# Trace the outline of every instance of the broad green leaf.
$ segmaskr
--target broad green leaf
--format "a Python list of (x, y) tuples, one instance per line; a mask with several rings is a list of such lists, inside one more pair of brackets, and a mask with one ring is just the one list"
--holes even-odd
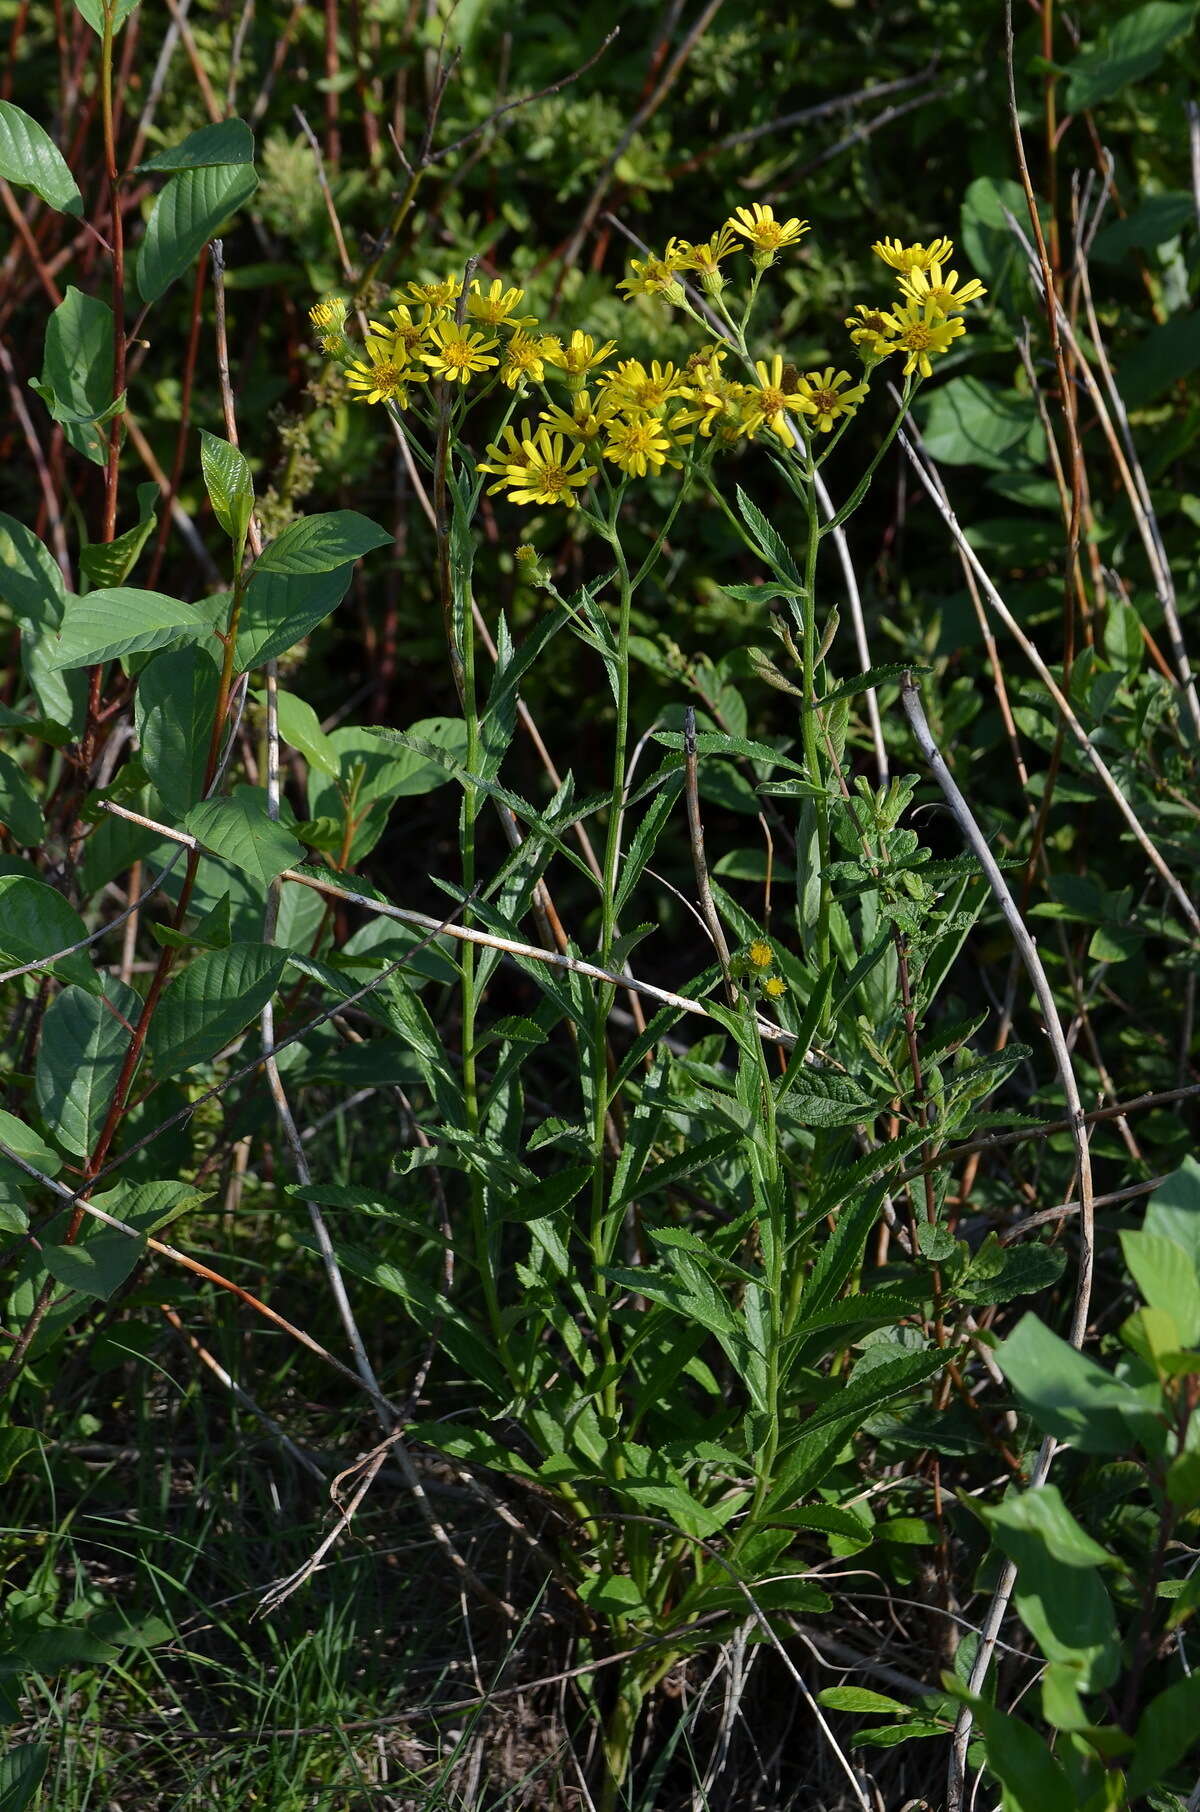
[(130, 1042), (130, 1024), (140, 1009), (140, 997), (116, 979), (105, 977), (103, 996), (72, 985), (62, 990), (47, 1010), (35, 1071), (35, 1087), (39, 1109), (50, 1133), (70, 1155), (85, 1159), (93, 1149), (103, 1125)]
[(142, 762), (166, 810), (181, 818), (200, 797), (208, 759), (219, 683), (216, 666), (205, 650), (195, 645), (158, 654), (139, 675), (135, 700), (135, 720)]
[[(1007, 177), (980, 176), (967, 186), (962, 205), (960, 230), (963, 252), (971, 274), (980, 276), (989, 284), (990, 301), (1025, 302), (1030, 289), (1025, 256), (1007, 220), (1009, 214), (1024, 226), (1028, 223), (1027, 201), (1021, 185)], [(1043, 204), (1042, 214), (1044, 226), (1049, 221)]]
[(1194, 1267), (1181, 1260), (1181, 1249), (1171, 1238), (1151, 1231), (1123, 1231), (1120, 1236), (1123, 1255), (1127, 1266), (1142, 1295), (1151, 1308), (1165, 1311), (1175, 1322), (1184, 1346), (1192, 1347), (1200, 1340), (1200, 1281)]
[(107, 421), (124, 406), (124, 398), (113, 398), (113, 315), (107, 304), (69, 285), (62, 303), (54, 310), (47, 325), (41, 378), (29, 382), (55, 418), (64, 428), (73, 447), (93, 463), (104, 465), (108, 455)]
[[(362, 760), (365, 771), (356, 799), (357, 803), (423, 794), (445, 784), (448, 778), (445, 767), (414, 749), (396, 742), (392, 732), (387, 740), (370, 726), (331, 731), (329, 739), (338, 752), (343, 780), (355, 764)], [(435, 717), (417, 721), (403, 733), (464, 760), (467, 743), (466, 724), (459, 718)]]
[(303, 518), (287, 527), (264, 551), (255, 563), (254, 572), (296, 576), (330, 572), (357, 559), (366, 553), (391, 542), (393, 535), (355, 511), (336, 511)]
[(842, 1711), (864, 1713), (909, 1716), (915, 1715), (913, 1708), (895, 1699), (868, 1689), (846, 1686), (825, 1688), (817, 1694), (818, 1702), (826, 1708)]
[(236, 668), (239, 673), (260, 666), (286, 652), (310, 634), (340, 603), (350, 583), (354, 566), (349, 563), (331, 571), (299, 576), (288, 576), (254, 569), (244, 598), (236, 643)]
[(956, 1290), (966, 1302), (981, 1304), (1005, 1303), (1021, 1295), (1033, 1294), (1054, 1284), (1061, 1275), (1066, 1263), (1066, 1255), (1045, 1245), (1031, 1244), (1002, 1248), (994, 1235), (989, 1235), (973, 1258)]
[(1047, 1486), (1040, 1490), (1010, 1495), (998, 1506), (981, 1511), (998, 1544), (1017, 1567), (1015, 1607), (1048, 1661), (1068, 1667), (1080, 1691), (1099, 1691), (1112, 1684), (1120, 1670), (1120, 1644), (1112, 1602), (1098, 1570), (1111, 1561), (1107, 1551), (1086, 1534), (1067, 1508), (1056, 1487)]
[(1137, 410), (1154, 401), (1179, 380), (1190, 377), (1200, 365), (1200, 313), (1194, 310), (1152, 328), (1136, 347), (1122, 357), (1118, 382), (1121, 395), (1128, 409)]
[(205, 1191), (185, 1182), (171, 1179), (135, 1183), (123, 1182), (91, 1199), (98, 1208), (136, 1228), (140, 1234), (152, 1234), (204, 1203), (208, 1199)]
[(1193, 1672), (1158, 1694), (1143, 1711), (1136, 1728), (1134, 1754), (1127, 1778), (1127, 1792), (1132, 1803), (1163, 1779), (1193, 1749), (1200, 1726), (1200, 1673)]
[(172, 172), (211, 166), (252, 163), (254, 159), (254, 137), (250, 128), (242, 119), (234, 118), (217, 122), (194, 130), (177, 145), (156, 153), (136, 166), (138, 172)]
[(41, 629), (57, 629), (68, 594), (63, 574), (52, 554), (31, 530), (8, 515), (0, 513), (0, 599), (10, 606), (18, 620)]
[(0, 750), (0, 823), (18, 845), (33, 846), (40, 844), (44, 830), (43, 814), (27, 777), (12, 757)]
[(1194, 1268), (1200, 1270), (1200, 1162), (1188, 1155), (1177, 1171), (1165, 1179), (1151, 1197), (1144, 1219), (1144, 1230), (1172, 1240), (1190, 1259)]
[(1154, 1423), (1154, 1412), (1131, 1388), (1076, 1350), (1029, 1313), (996, 1351), (998, 1364), (1024, 1406), (1031, 1412), (1040, 1429), (1086, 1453), (1121, 1453), (1134, 1446), (1141, 1431)]
[(923, 436), (930, 455), (944, 465), (971, 464), (999, 471), (1009, 471), (1014, 464), (1041, 464), (1045, 455), (1044, 435), (1032, 397), (1000, 389), (973, 376), (959, 376), (936, 388), (928, 402)]
[(205, 431), (201, 431), (201, 466), (206, 489), (219, 524), (232, 541), (239, 559), (243, 548), (254, 503), (254, 486), (248, 462), (237, 447)]
[[(55, 1177), (62, 1168), (62, 1157), (45, 1143), (25, 1122), (6, 1110), (0, 1110), (0, 1143), (10, 1151), (18, 1155), (44, 1175)], [(0, 1165), (5, 1166), (0, 1173), (23, 1177), (25, 1173), (0, 1157)]]
[(254, 1019), (279, 985), (287, 957), (270, 945), (243, 943), (201, 955), (166, 989), (151, 1028), (150, 1043), (156, 1074), (169, 1076), (213, 1057)]
[(20, 1648), (0, 1654), (0, 1676), (11, 1676), (32, 1672), (51, 1674), (76, 1665), (101, 1663), (111, 1660), (115, 1652), (111, 1644), (97, 1637), (81, 1625), (31, 1626), (26, 1624), (20, 1630)]
[(108, 1300), (136, 1269), (145, 1249), (145, 1239), (135, 1239), (114, 1229), (99, 1227), (95, 1235), (74, 1245), (56, 1244), (44, 1241), (41, 1248), (41, 1260), (53, 1278), (66, 1287), (87, 1296)]
[(125, 587), (97, 590), (82, 598), (69, 598), (55, 646), (57, 666), (66, 669), (100, 664), (124, 655), (151, 651), (176, 643), (197, 642), (213, 632), (211, 616), (199, 607), (157, 592)]
[(25, 1455), (38, 1449), (40, 1445), (40, 1437), (35, 1430), (7, 1422), (0, 1430), (0, 1485), (6, 1483)]
[(1094, 261), (1122, 263), (1132, 250), (1153, 248), (1175, 237), (1195, 220), (1195, 200), (1189, 191), (1171, 191), (1148, 196), (1126, 217), (1103, 228), (1092, 243), (1091, 256)]
[(985, 1740), (987, 1764), (1004, 1788), (1004, 1812), (1078, 1812), (1078, 1802), (1064, 1770), (1042, 1738), (1030, 1726), (984, 1700), (970, 1696), (977, 1728)]
[(80, 566), (90, 581), (100, 587), (119, 587), (132, 570), (143, 547), (157, 526), (157, 516), (154, 507), (159, 495), (159, 486), (152, 481), (137, 486), (138, 518), (136, 524), (111, 542), (90, 544), (80, 551)]
[[(321, 726), (316, 713), (310, 703), (280, 688), (277, 693), (277, 707), (279, 731), (283, 741), (303, 755), (310, 768), (335, 780), (339, 773), (339, 761), (337, 749)], [(262, 701), (266, 696), (260, 693), (255, 695)]]
[(49, 1758), (48, 1745), (38, 1742), (20, 1744), (9, 1749), (0, 1758), (0, 1812), (25, 1812), (37, 1792), (45, 1773)]
[(204, 801), (192, 807), (185, 820), (185, 827), (212, 853), (263, 882), (268, 882), (303, 858), (303, 848), (280, 822), (269, 817), (267, 789), (239, 784), (231, 797)]
[(137, 259), (137, 287), (143, 302), (157, 301), (172, 283), (190, 267), (208, 241), (215, 236), (230, 216), (248, 200), (258, 186), (258, 177), (251, 165), (239, 164), (184, 169), (171, 178), (156, 199)]
[(0, 178), (33, 191), (50, 206), (58, 211), (77, 216), (82, 212), (82, 195), (62, 155), (42, 126), (19, 107), (0, 99)]
[[(103, 34), (104, 24), (104, 0), (74, 0), (75, 8), (92, 28), (99, 37)], [(114, 33), (119, 30), (138, 4), (140, 0), (115, 0), (113, 23)]]
[(1096, 45), (1089, 47), (1069, 63), (1065, 105), (1072, 112), (1084, 111), (1118, 94), (1125, 86), (1155, 71), (1171, 46), (1192, 25), (1196, 8), (1190, 4), (1174, 4), (1167, 0), (1150, 0), (1150, 3), (1124, 13)]
[[(81, 918), (60, 893), (35, 878), (0, 875), (0, 968), (17, 967), (48, 956), (84, 941), (89, 934)], [(100, 983), (85, 952), (81, 951), (49, 964), (49, 972), (64, 980), (75, 981), (94, 992)]]

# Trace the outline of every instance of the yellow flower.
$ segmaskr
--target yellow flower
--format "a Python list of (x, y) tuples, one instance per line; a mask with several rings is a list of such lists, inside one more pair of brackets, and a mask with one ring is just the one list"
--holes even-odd
[(402, 345), (410, 356), (426, 337), (435, 319), (433, 309), (427, 304), (420, 308), (419, 313), (415, 316), (407, 305), (399, 304), (388, 311), (386, 318), (389, 326), (377, 323), (371, 323), (373, 329), (382, 334), (391, 333), (398, 345)]
[(987, 292), (979, 279), (968, 280), (958, 287), (958, 272), (952, 271), (943, 278), (941, 263), (934, 260), (927, 271), (919, 267), (900, 277), (899, 287), (911, 302), (918, 304), (930, 302), (946, 316), (962, 313), (967, 305), (983, 297)]
[(686, 376), (671, 363), (663, 364), (656, 360), (652, 361), (649, 372), (640, 360), (620, 361), (615, 370), (602, 379), (606, 394), (618, 408), (658, 412), (668, 399), (683, 388)]
[(434, 323), (428, 335), (433, 350), (419, 354), (423, 361), (430, 365), (436, 375), (453, 382), (467, 383), (472, 375), (497, 365), (499, 361), (490, 351), (499, 343), (495, 337), (485, 337), (451, 321)]
[(815, 408), (805, 392), (796, 387), (786, 388), (782, 357), (777, 354), (769, 364), (762, 360), (756, 361), (755, 368), (759, 381), (757, 387), (750, 386), (742, 424), (742, 433), (753, 437), (764, 424), (787, 444), (791, 443), (791, 437), (785, 422), (785, 412), (815, 413)]
[(512, 390), (528, 381), (540, 382), (544, 375), (544, 347), (540, 339), (519, 328), (507, 343), (502, 360), (500, 372), (501, 381)]
[(454, 275), (450, 275), (439, 281), (425, 284), (410, 282), (407, 286), (408, 295), (418, 302), (437, 308), (448, 308), (456, 303), (462, 292), (462, 280)]
[(709, 293), (718, 293), (724, 286), (724, 279), (719, 269), (720, 262), (738, 248), (737, 231), (727, 222), (705, 242), (697, 244), (681, 242), (682, 263), (681, 268), (696, 272), (700, 277), (702, 287)]
[(750, 207), (739, 207), (726, 224), (731, 230), (745, 236), (756, 253), (755, 262), (761, 269), (772, 262), (780, 250), (799, 241), (804, 233), (809, 230), (808, 222), (793, 217), (784, 222), (778, 221), (769, 205), (755, 203)]
[(831, 365), (822, 372), (811, 372), (799, 379), (798, 388), (811, 406), (806, 412), (815, 416), (814, 425), (818, 432), (828, 432), (840, 416), (852, 415), (869, 390), (865, 383), (846, 389), (841, 388), (850, 382), (850, 374), (844, 370), (836, 372)]
[(954, 339), (965, 332), (965, 324), (961, 317), (946, 318), (930, 303), (920, 304), (914, 301), (886, 316), (889, 334), (894, 338), (897, 349), (907, 355), (903, 373), (907, 377), (917, 370), (923, 379), (931, 374), (931, 357), (945, 353)]
[(547, 342), (543, 355), (546, 361), (562, 370), (571, 389), (581, 387), (588, 373), (603, 363), (616, 348), (615, 340), (606, 341), (598, 345), (592, 336), (575, 329), (565, 347), (556, 341), (552, 350)]
[(719, 359), (724, 353), (718, 353), (711, 362), (698, 364), (693, 370), (693, 382), (682, 393), (687, 405), (672, 418), (672, 428), (695, 424), (704, 438), (713, 436), (726, 443), (736, 440), (741, 432), (753, 398), (759, 394), (752, 387), (724, 378), (720, 371)]
[(518, 288), (505, 289), (499, 280), (494, 280), (485, 291), (478, 281), (473, 282), (467, 302), (467, 313), (474, 320), (488, 327), (507, 326), (520, 329), (527, 329), (536, 325), (536, 316), (517, 317), (514, 311), (524, 297), (524, 291)]
[(552, 431), (582, 442), (594, 441), (602, 434), (615, 413), (614, 406), (607, 394), (600, 395), (593, 405), (588, 389), (581, 389), (571, 396), (571, 411), (556, 407), (541, 412), (539, 420)]
[(928, 269), (936, 262), (945, 262), (953, 253), (953, 244), (950, 239), (943, 237), (935, 240), (927, 247), (917, 242), (907, 247), (898, 239), (887, 239), (873, 244), (871, 249), (887, 264), (899, 272), (906, 274), (916, 269)]
[(788, 992), (788, 985), (784, 979), (778, 976), (770, 976), (763, 981), (762, 986), (764, 994), (773, 999), (779, 999)]
[[(489, 463), (480, 462), (479, 470), (498, 474), (498, 482), (489, 487), (489, 495), (507, 488), (511, 502), (519, 504), (564, 504), (571, 508), (577, 501), (575, 492), (596, 475), (598, 467), (581, 465), (583, 447), (577, 444), (564, 456), (564, 438), (542, 427), (534, 436), (525, 431), (519, 437), (509, 428), (505, 431), (508, 447), (489, 447)], [(522, 423), (522, 430), (528, 430), (528, 423)]]
[(757, 968), (766, 968), (774, 961), (774, 955), (771, 945), (762, 939), (756, 939), (750, 944), (747, 954), (752, 965)]
[(633, 420), (615, 420), (608, 429), (608, 441), (603, 455), (629, 476), (645, 477), (648, 471), (659, 471), (670, 459), (672, 444), (659, 419), (651, 414)]
[(850, 331), (850, 339), (858, 348), (865, 363), (873, 364), (897, 349), (895, 342), (884, 337), (890, 332), (886, 312), (861, 304), (857, 304), (853, 315), (845, 319), (845, 325)]
[(652, 254), (643, 260), (630, 259), (630, 267), (634, 275), (617, 283), (617, 290), (627, 290), (626, 300), (632, 300), (635, 295), (655, 296), (669, 303), (678, 304), (684, 300), (684, 290), (678, 279), (677, 273), (682, 267), (682, 254), (677, 240), (673, 237), (669, 242), (661, 258)]
[(408, 386), (426, 382), (428, 376), (410, 362), (404, 347), (398, 347), (392, 337), (368, 334), (364, 343), (366, 359), (356, 361), (347, 368), (346, 379), (348, 388), (361, 393), (358, 399), (369, 403), (392, 402), (403, 410), (409, 403)]

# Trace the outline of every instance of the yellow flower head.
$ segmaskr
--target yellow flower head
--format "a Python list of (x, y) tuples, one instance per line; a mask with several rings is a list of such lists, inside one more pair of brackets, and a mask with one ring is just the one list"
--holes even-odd
[(348, 387), (359, 394), (357, 399), (369, 403), (390, 402), (402, 410), (409, 405), (409, 386), (426, 382), (427, 375), (411, 363), (404, 348), (397, 346), (392, 336), (367, 334), (364, 344), (366, 358), (357, 360), (348, 367), (346, 377)]
[(624, 300), (632, 300), (636, 295), (654, 296), (670, 304), (680, 304), (684, 299), (684, 290), (676, 275), (682, 267), (682, 253), (678, 240), (671, 238), (661, 258), (652, 254), (643, 260), (631, 259), (630, 265), (633, 275), (619, 282), (616, 288), (628, 292)]
[(575, 329), (565, 347), (556, 342), (552, 350), (547, 341), (543, 356), (546, 362), (562, 370), (570, 388), (581, 388), (588, 373), (603, 363), (616, 348), (616, 341), (610, 340), (598, 345), (592, 336)]
[(309, 318), (315, 330), (319, 344), (327, 352), (336, 352), (342, 349), (344, 341), (343, 331), (348, 309), (346, 301), (340, 297), (330, 297), (310, 307)]
[(659, 419), (651, 414), (633, 419), (617, 419), (610, 423), (604, 457), (614, 463), (628, 476), (645, 477), (648, 471), (658, 472), (667, 463), (678, 465), (678, 460), (672, 458), (672, 442)]
[(423, 361), (430, 365), (436, 375), (452, 382), (467, 383), (473, 375), (500, 363), (490, 350), (498, 344), (496, 337), (486, 337), (452, 321), (439, 321), (430, 328), (428, 337), (431, 349), (420, 354)]
[(896, 349), (896, 343), (886, 337), (890, 331), (886, 312), (863, 304), (857, 304), (853, 316), (846, 318), (845, 325), (850, 331), (850, 339), (857, 348), (864, 362), (870, 367)]
[(815, 418), (813, 424), (818, 432), (828, 432), (839, 417), (852, 415), (869, 390), (865, 382), (845, 389), (850, 383), (850, 374), (844, 370), (835, 372), (835, 368), (831, 366), (820, 372), (811, 372), (799, 379), (798, 388), (808, 404), (806, 412)]
[(945, 317), (933, 304), (911, 301), (903, 308), (898, 308), (886, 317), (889, 333), (894, 338), (897, 350), (907, 354), (903, 374), (908, 377), (916, 370), (923, 379), (931, 374), (931, 358), (945, 353), (954, 339), (965, 332), (965, 324), (961, 317)]
[(762, 360), (756, 361), (757, 387), (750, 385), (741, 431), (752, 438), (765, 425), (787, 444), (791, 444), (791, 435), (786, 423), (786, 412), (814, 413), (814, 407), (804, 391), (799, 387), (800, 379), (790, 386), (785, 383), (783, 359), (777, 353), (769, 364)]
[(570, 398), (570, 411), (555, 407), (540, 413), (539, 420), (551, 430), (584, 444), (598, 439), (614, 416), (615, 408), (607, 392), (600, 394), (594, 403), (588, 390), (584, 388), (577, 391)]
[(763, 993), (771, 999), (779, 999), (787, 993), (788, 985), (782, 977), (776, 976), (769, 976), (762, 983)]
[(687, 406), (673, 417), (672, 426), (696, 425), (702, 437), (716, 436), (718, 440), (731, 444), (740, 435), (750, 401), (757, 393), (750, 386), (725, 378), (720, 367), (726, 355), (725, 347), (710, 347), (703, 352), (692, 355), (687, 362), (686, 375), (689, 381), (681, 392)]
[(407, 292), (411, 298), (420, 303), (443, 309), (453, 307), (462, 293), (462, 283), (460, 278), (452, 274), (439, 281), (423, 284), (411, 282), (407, 285)]
[(887, 239), (873, 244), (871, 249), (887, 264), (902, 274), (907, 274), (917, 269), (927, 270), (936, 262), (944, 262), (953, 255), (953, 244), (950, 239), (944, 237), (933, 240), (928, 247), (918, 243), (906, 246), (898, 239)]
[(498, 475), (498, 482), (489, 487), (489, 495), (507, 488), (510, 501), (519, 504), (563, 504), (570, 508), (577, 502), (576, 491), (596, 475), (597, 467), (580, 465), (584, 450), (578, 443), (566, 454), (564, 438), (542, 427), (531, 435), (527, 421), (518, 437), (509, 426), (505, 431), (506, 446), (488, 448), (489, 461), (480, 463), (479, 470)]
[(524, 291), (518, 288), (505, 289), (499, 280), (493, 280), (485, 291), (477, 280), (472, 283), (467, 302), (467, 314), (471, 319), (488, 327), (506, 326), (525, 330), (536, 325), (536, 316), (517, 317), (515, 310), (524, 297)]
[(762, 969), (770, 966), (774, 959), (773, 949), (769, 943), (761, 939), (756, 939), (750, 944), (747, 954), (752, 965), (756, 968)]
[(928, 269), (916, 268), (900, 277), (899, 288), (912, 303), (921, 304), (929, 302), (946, 316), (962, 313), (967, 305), (983, 297), (987, 292), (979, 279), (971, 279), (958, 286), (958, 273), (954, 270), (944, 277), (941, 263), (935, 260)]
[(732, 231), (744, 235), (755, 253), (755, 263), (760, 268), (766, 268), (783, 248), (798, 242), (809, 229), (807, 222), (794, 217), (782, 222), (777, 220), (770, 205), (755, 203), (750, 207), (739, 207), (726, 224)]
[(702, 287), (709, 293), (718, 293), (724, 286), (724, 279), (719, 268), (720, 262), (738, 248), (737, 232), (727, 221), (707, 241), (697, 244), (681, 242), (680, 249), (682, 256), (681, 268), (696, 272), (700, 277)]
[(680, 391), (685, 383), (685, 375), (671, 363), (663, 364), (654, 359), (649, 369), (639, 360), (620, 361), (615, 370), (602, 379), (606, 395), (620, 409), (659, 412), (668, 399)]
[(509, 340), (505, 348), (500, 370), (501, 381), (510, 389), (516, 389), (528, 381), (540, 382), (543, 378), (545, 353), (542, 341), (535, 336), (530, 335), (522, 329), (518, 329)]
[(415, 315), (407, 305), (401, 303), (389, 310), (386, 319), (388, 325), (372, 323), (372, 328), (382, 334), (391, 333), (398, 346), (402, 346), (410, 357), (425, 339), (435, 318), (433, 309), (427, 304), (422, 306)]

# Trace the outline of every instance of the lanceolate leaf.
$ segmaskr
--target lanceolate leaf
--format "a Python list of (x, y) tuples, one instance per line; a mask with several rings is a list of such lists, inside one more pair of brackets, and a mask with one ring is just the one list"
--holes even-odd
[(270, 945), (243, 943), (201, 955), (167, 988), (153, 1023), (150, 1041), (156, 1074), (169, 1076), (214, 1056), (255, 1018), (277, 987), (287, 959), (284, 954)]
[(254, 573), (275, 573), (289, 576), (328, 572), (353, 561), (367, 552), (392, 542), (392, 535), (356, 511), (337, 511), (304, 518), (290, 525), (265, 549), (255, 564)]
[(135, 703), (135, 718), (142, 762), (164, 806), (173, 814), (183, 816), (200, 797), (209, 752), (218, 687), (218, 671), (206, 651), (198, 646), (166, 651), (148, 663), (139, 677)]
[(205, 801), (193, 807), (186, 817), (186, 827), (209, 851), (263, 882), (269, 882), (303, 857), (302, 847), (283, 825), (268, 815), (266, 789), (243, 785), (236, 788), (232, 797)]
[(204, 480), (214, 512), (220, 525), (233, 542), (240, 556), (254, 503), (254, 489), (249, 464), (239, 449), (209, 433), (201, 431), (201, 463)]
[(340, 603), (349, 585), (353, 569), (349, 563), (330, 571), (294, 576), (262, 571), (256, 566), (244, 597), (236, 644), (236, 668), (239, 673), (259, 666), (291, 649), (313, 631)]
[(103, 1125), (131, 1039), (131, 1024), (142, 1004), (134, 991), (113, 978), (105, 979), (103, 996), (75, 986), (64, 988), (47, 1010), (35, 1073), (35, 1087), (39, 1109), (48, 1130), (71, 1156), (85, 1158), (90, 1154)]
[(127, 654), (145, 652), (184, 642), (196, 642), (213, 631), (211, 616), (199, 607), (157, 592), (124, 587), (102, 589), (68, 601), (56, 644), (56, 665), (65, 669), (99, 664)]
[(113, 316), (107, 304), (70, 286), (47, 324), (41, 378), (30, 382), (57, 421), (63, 425), (73, 446), (93, 463), (103, 464), (107, 457), (107, 436), (103, 426), (124, 404), (124, 399), (113, 397)]
[(96, 543), (81, 549), (80, 566), (91, 582), (100, 587), (118, 587), (132, 570), (142, 549), (157, 525), (157, 517), (154, 507), (160, 490), (155, 482), (147, 482), (137, 487), (138, 517), (137, 523), (110, 543)]
[(8, 515), (0, 513), (0, 599), (11, 607), (18, 620), (39, 628), (57, 628), (67, 595), (66, 585), (61, 570), (49, 550), (31, 530)]
[(61, 153), (45, 131), (30, 115), (8, 101), (0, 101), (0, 177), (16, 185), (33, 190), (50, 206), (58, 211), (77, 216), (82, 212), (82, 196)]
[(252, 165), (240, 164), (185, 169), (173, 176), (156, 199), (137, 261), (138, 291), (145, 302), (157, 301), (176, 278), (183, 274), (230, 216), (248, 200), (259, 181)]
[[(18, 966), (45, 957), (83, 941), (88, 934), (82, 920), (60, 893), (33, 877), (8, 875), (0, 877), (0, 967)], [(49, 972), (95, 991), (100, 982), (85, 952), (79, 952), (53, 963)]]
[(211, 166), (249, 164), (254, 160), (254, 138), (250, 128), (243, 120), (234, 118), (217, 122), (194, 130), (177, 145), (156, 153), (136, 166), (138, 172), (172, 172)]

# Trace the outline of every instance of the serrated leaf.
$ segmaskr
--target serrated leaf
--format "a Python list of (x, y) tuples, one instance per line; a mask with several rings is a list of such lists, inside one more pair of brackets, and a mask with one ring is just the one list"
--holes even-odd
[(391, 542), (392, 535), (364, 516), (355, 511), (337, 511), (303, 518), (286, 527), (255, 561), (254, 572), (296, 576), (326, 573), (356, 560), (366, 553)]
[(1002, 1248), (994, 1235), (989, 1235), (972, 1260), (956, 1291), (964, 1301), (974, 1304), (996, 1304), (1008, 1302), (1021, 1295), (1033, 1294), (1054, 1284), (1061, 1275), (1066, 1263), (1066, 1254), (1045, 1245), (1031, 1244)]
[(35, 1070), (36, 1099), (44, 1122), (55, 1140), (74, 1157), (86, 1158), (91, 1152), (102, 1129), (131, 1040), (130, 1019), (139, 1012), (141, 998), (115, 978), (105, 978), (103, 996), (72, 985), (62, 990), (47, 1010)]
[(213, 1057), (254, 1019), (276, 990), (286, 963), (285, 955), (270, 945), (242, 943), (199, 956), (166, 990), (151, 1029), (150, 1044), (157, 1075), (171, 1075)]
[(156, 153), (136, 166), (137, 172), (175, 172), (190, 169), (224, 165), (249, 164), (253, 162), (255, 149), (254, 136), (249, 126), (239, 118), (232, 118), (201, 127), (188, 134), (179, 144)]
[(152, 651), (174, 643), (197, 642), (213, 632), (211, 616), (199, 607), (160, 593), (126, 587), (99, 589), (82, 598), (68, 598), (59, 632), (52, 644), (56, 666), (63, 669), (97, 665), (128, 654)]
[(75, 216), (82, 214), (82, 195), (61, 153), (40, 124), (21, 108), (5, 100), (0, 100), (0, 178), (33, 191), (50, 206), (58, 211)]
[(231, 797), (204, 801), (192, 807), (185, 819), (185, 826), (207, 850), (265, 884), (303, 858), (303, 849), (282, 823), (269, 817), (267, 789), (239, 784)]
[(195, 645), (159, 654), (146, 665), (139, 676), (135, 698), (135, 720), (142, 762), (166, 810), (181, 818), (200, 797), (208, 760), (219, 682), (218, 670), (205, 650)]
[(249, 464), (241, 451), (229, 442), (201, 430), (201, 468), (207, 492), (219, 524), (234, 544), (236, 553), (240, 558), (254, 504), (254, 486)]
[(156, 199), (137, 259), (137, 287), (143, 302), (157, 301), (172, 283), (190, 267), (203, 248), (234, 212), (248, 200), (258, 186), (258, 177), (251, 165), (239, 164), (184, 169), (171, 178)]
[[(88, 934), (81, 918), (60, 893), (33, 877), (0, 875), (0, 968), (16, 967), (46, 957), (85, 940)], [(85, 953), (81, 951), (50, 964), (49, 972), (65, 980), (74, 981), (94, 992), (100, 983)]]

